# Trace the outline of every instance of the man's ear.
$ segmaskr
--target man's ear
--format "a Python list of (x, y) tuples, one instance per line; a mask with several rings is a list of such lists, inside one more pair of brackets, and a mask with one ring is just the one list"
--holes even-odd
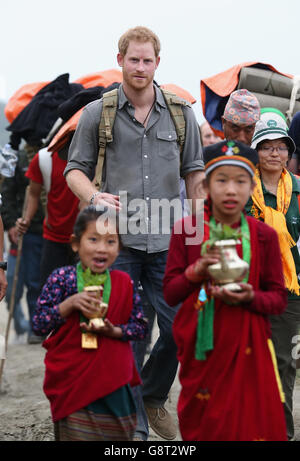
[(159, 55), (156, 59), (156, 70), (160, 62), (160, 57)]
[(119, 67), (123, 67), (124, 57), (122, 54), (118, 53), (117, 56), (117, 60)]
[(224, 117), (225, 116), (221, 116), (221, 118), (223, 130), (224, 132), (224, 127), (226, 123), (226, 121)]

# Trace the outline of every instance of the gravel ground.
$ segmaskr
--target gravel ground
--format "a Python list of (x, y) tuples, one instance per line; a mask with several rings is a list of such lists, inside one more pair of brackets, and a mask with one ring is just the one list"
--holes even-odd
[[(40, 345), (14, 344), (14, 332), (12, 327), (7, 356), (4, 366), (4, 372), (2, 378), (0, 396), (0, 441), (49, 441), (54, 440), (53, 430), (48, 401), (44, 395), (42, 389), (44, 370), (44, 350)], [(300, 442), (300, 371), (296, 382), (294, 398), (295, 439)], [(176, 408), (180, 385), (177, 378), (170, 392), (170, 397), (166, 407), (177, 421)], [(5, 304), (0, 302), (0, 334), (4, 335), (7, 319)], [(149, 441), (163, 441), (151, 429)], [(176, 440), (181, 440), (179, 432)]]

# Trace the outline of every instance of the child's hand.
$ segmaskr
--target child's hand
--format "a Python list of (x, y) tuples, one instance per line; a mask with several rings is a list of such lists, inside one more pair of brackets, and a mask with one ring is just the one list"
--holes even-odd
[(96, 327), (92, 324), (93, 325), (88, 325), (85, 323), (81, 323), (80, 326), (83, 331), (88, 332), (93, 332), (105, 336), (118, 339), (122, 337), (122, 329), (119, 327), (114, 326), (108, 319), (104, 319), (104, 323), (105, 325), (101, 327)]
[(214, 248), (208, 248), (207, 252), (200, 258), (195, 262), (194, 267), (194, 271), (197, 275), (201, 276), (206, 279), (207, 278), (211, 278), (211, 277), (207, 271), (208, 266), (218, 263), (220, 260), (220, 250), (216, 247), (212, 247)]
[(60, 313), (62, 317), (66, 317), (70, 314), (75, 310), (79, 310), (84, 316), (88, 318), (92, 318), (99, 310), (100, 300), (94, 294), (83, 291), (84, 292), (77, 293), (71, 296), (61, 303), (59, 307), (60, 309)]
[(239, 292), (234, 292), (218, 286), (211, 286), (211, 295), (216, 298), (220, 299), (227, 304), (235, 305), (244, 303), (248, 303), (252, 301), (254, 297), (254, 291), (252, 285), (245, 283), (238, 283), (243, 290)]

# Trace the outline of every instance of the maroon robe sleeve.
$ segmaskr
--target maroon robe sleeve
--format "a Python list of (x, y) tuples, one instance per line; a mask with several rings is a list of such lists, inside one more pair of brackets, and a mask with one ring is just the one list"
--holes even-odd
[(188, 247), (185, 244), (186, 235), (184, 232), (176, 233), (176, 226), (181, 226), (181, 221), (175, 224), (171, 237), (165, 274), (163, 282), (163, 291), (165, 300), (170, 306), (174, 306), (183, 301), (197, 288), (200, 288), (200, 284), (190, 282), (185, 276), (184, 272), (188, 265), (195, 262), (200, 252), (200, 245)]
[[(261, 314), (268, 315), (281, 314), (286, 309), (287, 301), (287, 291), (285, 287), (278, 239), (276, 232), (264, 223), (257, 221), (259, 264), (259, 289), (255, 291), (255, 296), (252, 302), (243, 304), (245, 308)], [(191, 283), (185, 276), (184, 272), (187, 266), (194, 263), (200, 253), (200, 245), (192, 246), (189, 247), (185, 245), (186, 234), (182, 233), (176, 233), (173, 229), (169, 250), (168, 257), (164, 279), (164, 296), (167, 303), (172, 306), (184, 301), (195, 289), (200, 289), (201, 283)]]

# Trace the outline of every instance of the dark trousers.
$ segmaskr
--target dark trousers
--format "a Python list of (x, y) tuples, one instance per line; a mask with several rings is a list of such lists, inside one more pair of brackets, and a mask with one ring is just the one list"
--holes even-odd
[(296, 344), (295, 341), (295, 337), (299, 334), (300, 322), (300, 300), (297, 299), (293, 300), (289, 300), (286, 311), (281, 315), (270, 316), (272, 335), (272, 339), (275, 349), (279, 372), (285, 397), (285, 402), (284, 406), (287, 428), (287, 435), (289, 439), (294, 437), (293, 404), (293, 395), (296, 372), (296, 362), (293, 356), (292, 351)]
[[(176, 375), (178, 364), (176, 353), (177, 351), (172, 332), (172, 327), (173, 321), (179, 306), (173, 307), (168, 306), (163, 296), (163, 279), (167, 257), (167, 251), (149, 254), (146, 252), (127, 248), (123, 248), (111, 269), (117, 269), (128, 273), (136, 285), (140, 282), (147, 300), (154, 309), (156, 313), (159, 330), (159, 336), (154, 346), (148, 359), (141, 369), (142, 387), (137, 385), (133, 390), (137, 406), (137, 421), (136, 436), (146, 440), (148, 436), (148, 427), (147, 418), (144, 407), (143, 401), (151, 407), (161, 407), (167, 399), (170, 390)], [(133, 349), (137, 365), (141, 362), (140, 357), (139, 343), (136, 340), (133, 344)]]
[(74, 264), (75, 260), (75, 255), (72, 250), (69, 244), (56, 242), (44, 239), (43, 244), (41, 260), (40, 273), (40, 288), (42, 289), (52, 271), (60, 267)]
[[(20, 335), (26, 332), (31, 332), (31, 326), (24, 316), (21, 304), (24, 288), (27, 287), (26, 297), (30, 321), (36, 308), (36, 302), (40, 292), (39, 280), (40, 272), (40, 264), (43, 241), (42, 235), (27, 232), (23, 237), (22, 251), (16, 288), (15, 294), (14, 315), (14, 325), (17, 335)], [(8, 307), (9, 308), (12, 292), (16, 262), (16, 257), (10, 254), (9, 253), (8, 261), (7, 280), (8, 284), (6, 294), (6, 299)]]

